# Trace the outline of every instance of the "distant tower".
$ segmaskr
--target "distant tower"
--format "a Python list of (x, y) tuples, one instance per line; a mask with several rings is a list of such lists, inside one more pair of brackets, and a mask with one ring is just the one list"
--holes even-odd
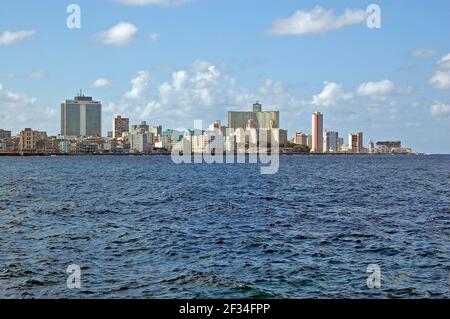
[(61, 135), (66, 136), (91, 136), (89, 137), (101, 136), (102, 130), (102, 105), (100, 101), (95, 101), (90, 97), (85, 96), (80, 89), (79, 94), (72, 100), (65, 100), (61, 105)]
[(315, 112), (312, 117), (312, 149), (311, 151), (315, 153), (323, 153), (323, 115), (319, 112)]
[(262, 112), (262, 106), (259, 102), (258, 100), (253, 106), (253, 111), (254, 113), (261, 112)]

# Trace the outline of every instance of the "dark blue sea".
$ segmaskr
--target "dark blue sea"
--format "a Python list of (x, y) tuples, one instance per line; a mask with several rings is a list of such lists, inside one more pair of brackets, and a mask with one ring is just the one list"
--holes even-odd
[[(0, 298), (450, 298), (450, 156), (282, 156), (279, 174), (261, 175), (259, 165), (174, 165), (169, 157), (159, 156), (137, 157), (106, 157), (0, 158)], [(81, 267), (81, 289), (68, 289), (66, 268), (73, 263)], [(367, 266), (378, 264), (381, 271), (381, 288), (369, 289), (367, 285)]]

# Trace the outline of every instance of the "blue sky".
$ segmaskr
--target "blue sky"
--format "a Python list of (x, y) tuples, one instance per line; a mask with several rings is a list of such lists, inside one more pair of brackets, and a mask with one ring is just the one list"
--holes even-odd
[[(450, 27), (450, 1), (398, 1), (214, 0), (175, 1), (171, 0), (140, 0), (142, 5), (134, 5), (132, 0), (25, 1), (1, 1), (0, 8), (0, 127), (17, 132), (26, 126), (59, 134), (59, 105), (62, 100), (73, 97), (80, 88), (104, 104), (103, 132), (110, 130), (111, 118), (117, 114), (129, 116), (134, 123), (143, 120), (169, 128), (192, 127), (194, 119), (202, 119), (206, 125), (217, 118), (226, 123), (227, 110), (248, 110), (256, 99), (260, 100), (264, 109), (281, 109), (281, 126), (289, 130), (290, 137), (297, 131), (310, 132), (312, 111), (324, 112), (326, 129), (338, 131), (346, 140), (349, 132), (364, 131), (366, 140), (399, 140), (418, 151), (433, 153), (450, 153), (450, 44), (448, 40)], [(368, 29), (362, 15), (370, 3), (377, 3), (381, 9), (382, 29)], [(67, 5), (77, 3), (81, 9), (81, 29), (70, 29), (66, 27)]]

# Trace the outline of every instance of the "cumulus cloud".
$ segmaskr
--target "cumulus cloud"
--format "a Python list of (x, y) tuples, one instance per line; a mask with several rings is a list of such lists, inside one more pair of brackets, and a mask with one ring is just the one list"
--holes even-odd
[(437, 55), (437, 51), (433, 49), (420, 48), (415, 50), (411, 53), (411, 57), (415, 58), (430, 57)]
[[(140, 121), (145, 120), (151, 123), (162, 123), (167, 127), (176, 129), (190, 127), (194, 124), (194, 120), (199, 119), (203, 120), (205, 125), (215, 120), (222, 120), (226, 124), (226, 111), (246, 111), (251, 110), (252, 104), (257, 100), (261, 101), (265, 110), (280, 110), (294, 113), (308, 111), (301, 108), (305, 103), (293, 97), (286, 91), (283, 82), (265, 79), (255, 92), (250, 92), (238, 85), (237, 80), (226, 74), (221, 67), (207, 61), (195, 61), (189, 66), (175, 70), (168, 79), (157, 84), (153, 83), (145, 89), (141, 90), (142, 94), (135, 94), (140, 83), (149, 81), (150, 75), (141, 71), (133, 78), (132, 90), (126, 93), (123, 100), (113, 103), (105, 103), (105, 118), (108, 122), (110, 117), (119, 114), (123, 114), (129, 117), (134, 121)], [(139, 95), (140, 99), (129, 99)], [(135, 80), (144, 78), (148, 81)]]
[(97, 88), (105, 88), (111, 86), (111, 84), (109, 80), (101, 78), (99, 78), (93, 82), (92, 87)]
[(432, 78), (429, 80), (430, 84), (436, 88), (441, 89), (450, 89), (450, 54), (448, 54), (442, 58), (437, 62), (436, 67), (436, 71)]
[(332, 106), (336, 105), (339, 101), (348, 100), (354, 97), (352, 93), (345, 93), (342, 88), (342, 85), (334, 82), (324, 82), (324, 87), (321, 93), (313, 96), (312, 101), (312, 105), (317, 106)]
[(383, 97), (392, 95), (396, 94), (400, 92), (392, 81), (388, 80), (383, 80), (378, 82), (370, 82), (362, 83), (357, 89), (357, 94), (360, 96), (379, 97)]
[(132, 89), (124, 94), (124, 97), (128, 99), (138, 99), (142, 98), (148, 88), (150, 84), (150, 76), (148, 72), (144, 71), (138, 71), (136, 75), (133, 77), (131, 81)]
[(10, 31), (6, 31), (0, 34), (0, 46), (6, 46), (14, 44), (22, 41), (31, 37), (35, 35), (36, 32), (32, 30), (24, 30), (20, 31), (18, 31), (12, 32)]
[(58, 115), (54, 108), (39, 106), (37, 98), (14, 92), (6, 88), (0, 83), (0, 127), (4, 129), (8, 129), (12, 130), (14, 134), (22, 130), (26, 127), (43, 130), (49, 129), (56, 129), (58, 125)]
[(450, 116), (450, 105), (448, 104), (441, 103), (437, 103), (433, 105), (432, 104), (430, 111), (432, 116), (435, 117), (443, 117)]
[(126, 47), (130, 45), (134, 40), (139, 29), (134, 25), (130, 23), (126, 22), (120, 22), (109, 29), (97, 34), (97, 39), (102, 43), (107, 45), (111, 45), (119, 47)]
[(273, 21), (272, 27), (266, 32), (270, 35), (296, 35), (300, 36), (305, 35), (321, 34), (337, 30), (342, 28), (348, 26), (364, 23), (367, 17), (367, 13), (365, 10), (357, 9), (346, 9), (342, 15), (335, 15), (332, 10), (327, 10), (319, 6), (316, 6), (310, 11), (297, 10), (292, 16)]
[(117, 2), (125, 5), (138, 6), (154, 5), (159, 6), (171, 6), (180, 5), (190, 1), (191, 0), (114, 0)]

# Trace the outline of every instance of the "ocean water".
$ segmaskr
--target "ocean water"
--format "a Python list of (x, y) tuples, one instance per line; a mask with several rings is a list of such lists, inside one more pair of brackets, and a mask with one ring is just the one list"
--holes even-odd
[[(45, 158), (0, 158), (0, 298), (450, 298), (450, 293), (450, 156), (282, 156), (279, 174), (262, 176), (258, 165), (174, 165), (170, 157), (67, 157)], [(66, 269), (71, 263), (81, 266), (81, 289), (68, 290)], [(378, 264), (381, 271), (381, 288), (372, 290), (367, 287), (367, 266)]]

